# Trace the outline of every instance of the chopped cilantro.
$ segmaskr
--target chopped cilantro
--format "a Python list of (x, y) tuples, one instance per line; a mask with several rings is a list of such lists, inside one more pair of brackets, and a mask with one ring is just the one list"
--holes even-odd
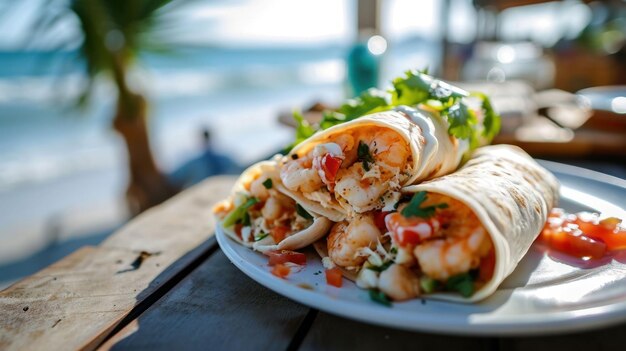
[(361, 141), (359, 141), (359, 143), (357, 151), (357, 161), (361, 161), (363, 165), (363, 167), (365, 171), (369, 171), (370, 169), (370, 163), (373, 163), (374, 161), (369, 149), (369, 146)]
[(476, 123), (476, 117), (470, 112), (465, 104), (459, 102), (454, 104), (445, 110), (444, 114), (447, 115), (449, 126), (448, 133), (462, 139), (468, 139), (472, 138), (474, 131), (473, 127)]
[(394, 263), (392, 261), (388, 261), (379, 266), (370, 265), (365, 268), (378, 272), (380, 272), (384, 271)]
[[(223, 225), (225, 227), (229, 227), (237, 223), (242, 223), (246, 218), (247, 210), (254, 205), (260, 201), (256, 198), (252, 197), (247, 199), (247, 201), (233, 210), (224, 220)], [(248, 216), (248, 222), (249, 220), (249, 214)]]
[[(493, 109), (488, 97), (481, 93), (469, 93), (459, 88), (436, 79), (428, 75), (426, 70), (420, 71), (407, 71), (404, 75), (393, 80), (392, 87), (389, 91), (383, 91), (371, 88), (359, 96), (347, 101), (334, 111), (324, 111), (320, 124), (312, 126), (298, 112), (294, 113), (294, 118), (297, 123), (295, 142), (287, 150), (314, 134), (318, 130), (323, 130), (342, 123), (373, 113), (390, 110), (401, 105), (416, 106), (420, 104), (424, 104), (438, 111), (441, 116), (448, 121), (449, 126), (448, 133), (460, 139), (468, 139), (472, 149), (490, 142), (500, 129), (500, 117)], [(480, 126), (475, 111), (468, 109), (466, 99), (470, 96), (476, 97), (482, 100), (481, 107), (484, 117)], [(364, 168), (370, 167), (364, 163)]]
[(246, 211), (245, 213), (244, 211), (243, 219), (242, 217), (241, 224), (244, 226), (249, 226), (251, 225), (251, 221), (249, 213)]
[(483, 111), (484, 115), (483, 122), (483, 135), (489, 143), (499, 132), (501, 126), (501, 122), (500, 117), (493, 109), (492, 105), (489, 98), (485, 94), (477, 92), (473, 92), (471, 95), (478, 98), (482, 101), (481, 107)]
[(313, 135), (317, 131), (314, 127), (310, 125), (308, 121), (304, 118), (300, 112), (294, 110), (293, 117), (297, 124), (296, 129), (296, 138), (294, 142), (283, 150), (284, 154), (288, 152), (295, 146), (306, 139)]
[(428, 294), (434, 292), (437, 288), (439, 284), (436, 280), (426, 276), (424, 276), (420, 278), (420, 286), (423, 292), (427, 293)]
[(386, 96), (385, 92), (375, 89), (369, 89), (361, 94), (357, 99), (351, 99), (342, 105), (338, 110), (347, 120), (351, 120), (373, 112), (381, 108), (388, 106), (387, 96)]
[(397, 254), (398, 252), (397, 246), (396, 248), (395, 246), (391, 248), (390, 251), (391, 254)]
[(273, 185), (272, 179), (270, 178), (267, 179), (262, 183), (265, 188), (267, 189), (271, 189)]
[(266, 232), (261, 231), (259, 235), (254, 237), (254, 242), (259, 241), (267, 237), (268, 235), (269, 237), (269, 233), (264, 233)]
[(371, 300), (387, 307), (391, 307), (392, 305), (391, 301), (389, 299), (384, 293), (380, 291), (375, 289), (371, 289), (370, 291), (369, 289), (369, 296)]
[(405, 217), (414, 217), (429, 218), (433, 216), (438, 208), (441, 209), (449, 207), (447, 204), (443, 203), (436, 204), (431, 206), (421, 207), (422, 203), (427, 200), (427, 194), (424, 190), (415, 194), (411, 199), (408, 205), (402, 210), (401, 214)]
[(296, 210), (297, 214), (304, 218), (304, 219), (311, 220), (313, 219), (313, 216), (306, 211), (300, 204), (296, 204)]
[(470, 297), (474, 292), (474, 280), (470, 273), (463, 273), (450, 277), (445, 284), (446, 290), (459, 292), (463, 297)]

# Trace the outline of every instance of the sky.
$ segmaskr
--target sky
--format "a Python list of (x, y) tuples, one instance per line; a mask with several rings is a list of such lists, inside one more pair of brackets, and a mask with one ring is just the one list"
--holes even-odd
[[(239, 46), (278, 45), (313, 45), (323, 43), (348, 43), (356, 37), (355, 0), (324, 0), (308, 1), (274, 0), (213, 1), (207, 0), (192, 0), (187, 5), (169, 9), (170, 17), (176, 20), (177, 28), (168, 34), (173, 42), (195, 45), (234, 45)], [(387, 35), (400, 38), (407, 35), (416, 34), (426, 37), (438, 36), (438, 0), (391, 0), (383, 2), (382, 11), (383, 15), (382, 30)], [(46, 0), (23, 0), (16, 2), (9, 0), (0, 0), (5, 6), (0, 11), (12, 14), (0, 17), (0, 49), (18, 49), (28, 36), (28, 28)], [(75, 35), (76, 22), (72, 17), (68, 17), (61, 21), (35, 46), (39, 49), (46, 49), (65, 41)], [(464, 4), (469, 1), (461, 0)]]
[[(203, 46), (212, 45), (245, 47), (266, 46), (311, 46), (321, 44), (347, 44), (356, 38), (356, 0), (327, 0), (305, 1), (281, 0), (187, 0), (185, 5), (166, 8), (167, 15), (176, 25), (164, 33), (162, 39), (178, 44)], [(530, 39), (550, 47), (561, 37), (575, 37), (590, 19), (591, 13), (587, 6), (576, 0), (567, 0), (502, 11), (500, 33), (503, 38), (510, 40), (523, 40)], [(436, 40), (441, 36), (441, 0), (386, 0), (381, 2), (381, 34), (392, 41), (414, 36)], [(29, 27), (46, 0), (0, 0), (0, 50), (19, 50), (28, 37)], [(451, 19), (449, 32), (453, 42), (471, 43), (475, 35), (477, 15), (470, 0), (450, 0)], [(49, 49), (76, 36), (76, 20), (67, 15), (30, 48)], [(67, 0), (57, 0), (61, 3)]]

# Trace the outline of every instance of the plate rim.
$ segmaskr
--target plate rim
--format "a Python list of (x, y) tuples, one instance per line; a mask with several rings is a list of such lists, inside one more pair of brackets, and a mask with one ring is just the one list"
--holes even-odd
[[(459, 318), (458, 316), (438, 315), (431, 313), (417, 313), (411, 316), (417, 324), (407, 325), (405, 320), (396, 319), (398, 311), (374, 304), (368, 305), (358, 302), (333, 298), (321, 291), (311, 291), (277, 278), (246, 260), (235, 251), (236, 243), (226, 235), (218, 224), (214, 230), (219, 246), (230, 261), (241, 271), (256, 282), (282, 296), (312, 308), (321, 310), (330, 314), (370, 324), (410, 331), (428, 332), (449, 335), (480, 336), (522, 336), (555, 334), (596, 329), (626, 321), (626, 300), (583, 308), (551, 312), (547, 314), (536, 313), (500, 315), (496, 318), (478, 322), (472, 321), (472, 317), (481, 313), (468, 313)], [(544, 160), (536, 160), (550, 171), (564, 174), (574, 177), (612, 185), (626, 190), (626, 181), (610, 175), (580, 167)], [(376, 314), (376, 320), (371, 319), (372, 313)]]

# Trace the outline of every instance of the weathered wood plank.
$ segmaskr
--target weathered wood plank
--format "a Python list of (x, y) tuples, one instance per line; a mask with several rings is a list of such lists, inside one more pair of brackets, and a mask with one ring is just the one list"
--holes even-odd
[(325, 313), (320, 311), (300, 346), (300, 350), (378, 350), (382, 349), (393, 350), (434, 350), (438, 351), (445, 350), (492, 350), (496, 344), (497, 339), (438, 335), (405, 331), (372, 325), (350, 320)]
[(93, 349), (138, 304), (142, 302), (215, 243), (214, 239), (208, 240), (213, 235), (214, 223), (210, 210), (213, 204), (227, 195), (234, 181), (233, 177), (222, 177), (209, 180), (181, 194), (160, 206), (146, 212), (114, 234), (99, 247), (87, 247), (0, 292), (0, 350), (30, 349)]
[(263, 350), (268, 349), (277, 350), (286, 349), (307, 313), (310, 309), (280, 296), (256, 283), (240, 272), (228, 260), (219, 250), (188, 276), (174, 289), (169, 292), (136, 320), (105, 343), (100, 350)]
[(100, 246), (130, 250), (152, 252), (160, 252), (175, 247), (193, 248), (213, 235), (214, 221), (211, 211), (212, 206), (217, 202), (225, 198), (230, 192), (236, 178), (231, 176), (212, 177), (200, 184), (179, 194), (162, 205), (151, 209), (142, 214), (106, 239)]

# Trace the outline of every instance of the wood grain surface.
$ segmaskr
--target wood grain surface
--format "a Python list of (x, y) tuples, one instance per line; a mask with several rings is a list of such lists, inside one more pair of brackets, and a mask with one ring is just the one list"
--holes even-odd
[(199, 258), (215, 246), (215, 240), (209, 240), (213, 234), (214, 222), (211, 212), (212, 205), (227, 196), (235, 179), (231, 177), (217, 177), (209, 180), (180, 194), (162, 205), (145, 212), (113, 235), (98, 247), (86, 247), (56, 263), (0, 292), (0, 350), (55, 350), (94, 349), (132, 311)]
[(307, 316), (308, 308), (285, 298), (261, 286), (240, 272), (225, 256), (221, 251), (217, 250), (211, 257), (188, 276), (173, 290), (152, 306), (134, 322), (130, 324), (102, 346), (101, 350), (269, 350), (283, 350), (288, 347), (297, 330)]
[(506, 350), (619, 349), (626, 341), (626, 325), (567, 335), (507, 338), (462, 337), (403, 331), (361, 323), (308, 308), (281, 296), (254, 282), (233, 266), (219, 249), (212, 235), (214, 227), (210, 209), (215, 202), (225, 197), (235, 178), (214, 178), (147, 212), (117, 232), (98, 247), (86, 247), (0, 293), (0, 350), (72, 350), (77, 349), (124, 350), (297, 350), (346, 350), (416, 349), (425, 350)]

